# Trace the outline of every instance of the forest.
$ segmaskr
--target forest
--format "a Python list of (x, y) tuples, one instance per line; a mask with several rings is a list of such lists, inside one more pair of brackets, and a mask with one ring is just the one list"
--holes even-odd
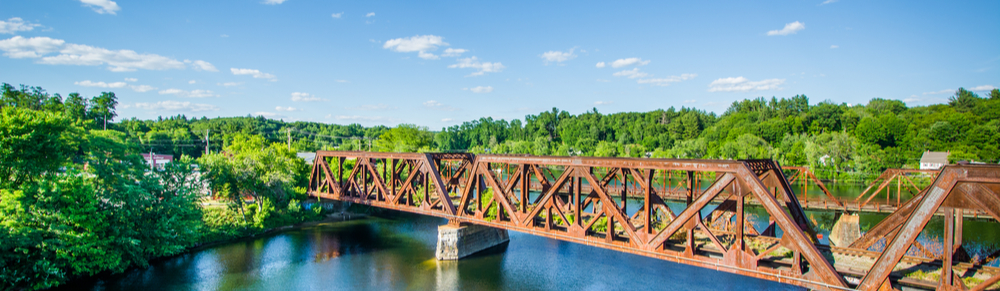
[[(875, 98), (864, 104), (837, 103), (829, 100), (813, 103), (805, 95), (750, 99), (733, 102), (721, 115), (687, 107), (603, 114), (594, 109), (575, 115), (557, 108), (510, 121), (483, 118), (436, 130), (411, 124), (401, 124), (394, 127), (328, 124), (315, 122), (287, 122), (259, 117), (190, 118), (184, 115), (161, 117), (155, 120), (126, 119), (108, 123), (108, 128), (123, 132), (124, 138), (147, 151), (198, 158), (204, 153), (207, 141), (211, 152), (221, 150), (237, 135), (256, 135), (272, 142), (290, 142), (293, 150), (299, 152), (322, 150), (364, 150), (394, 152), (471, 152), (475, 153), (702, 159), (775, 159), (783, 165), (808, 166), (821, 178), (864, 183), (888, 168), (916, 168), (924, 151), (948, 151), (952, 162), (961, 161), (997, 163), (1000, 158), (1000, 90), (994, 89), (984, 96), (959, 88), (946, 104), (910, 107), (898, 100)], [(56, 106), (58, 95), (51, 96), (42, 90), (22, 87), (18, 95), (41, 101), (39, 107)], [(71, 93), (62, 103), (69, 115), (78, 114), (81, 98)], [(95, 124), (103, 123), (104, 99), (97, 98), (90, 104)]]

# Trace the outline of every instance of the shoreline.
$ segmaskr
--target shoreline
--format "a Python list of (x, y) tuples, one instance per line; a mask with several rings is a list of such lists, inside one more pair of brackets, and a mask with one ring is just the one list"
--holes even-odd
[[(369, 218), (368, 214), (349, 212), (330, 213), (321, 219), (301, 222), (294, 224), (271, 228), (252, 235), (242, 236), (199, 244), (189, 247), (182, 251), (176, 254), (154, 258), (148, 260), (149, 265), (162, 260), (172, 259), (176, 257), (222, 245), (236, 242), (242, 240), (258, 238), (264, 236), (278, 233), (292, 229), (317, 225), (322, 223), (333, 222), (340, 222), (364, 219)], [(143, 269), (146, 267), (132, 266), (120, 273), (111, 273), (107, 270), (89, 276), (72, 279), (61, 284), (45, 290), (72, 290), (74, 283), (100, 279), (97, 277), (122, 275), (130, 271), (137, 269)]]

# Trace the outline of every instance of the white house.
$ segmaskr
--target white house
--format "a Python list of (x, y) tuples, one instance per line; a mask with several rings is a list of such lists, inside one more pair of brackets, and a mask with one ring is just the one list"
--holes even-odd
[(937, 152), (925, 151), (922, 156), (920, 162), (920, 169), (923, 170), (929, 169), (931, 170), (935, 170), (939, 169), (945, 165), (949, 164), (948, 159), (950, 152)]
[(161, 169), (167, 164), (171, 162), (173, 158), (173, 155), (152, 154), (152, 155), (143, 153), (142, 155), (146, 162), (153, 167)]

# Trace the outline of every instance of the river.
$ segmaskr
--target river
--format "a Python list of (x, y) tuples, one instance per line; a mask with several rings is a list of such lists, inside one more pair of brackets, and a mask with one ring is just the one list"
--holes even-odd
[[(446, 223), (444, 219), (391, 211), (382, 211), (378, 217), (338, 222), (327, 222), (299, 227), (268, 235), (195, 250), (185, 254), (152, 262), (148, 268), (134, 268), (122, 274), (97, 276), (69, 283), (65, 290), (417, 290), (605, 290), (609, 289), (666, 290), (803, 290), (798, 287), (593, 247), (515, 232), (510, 232), (510, 244), (455, 262), (437, 262), (434, 258), (437, 226)], [(983, 256), (1000, 248), (1000, 225), (991, 220), (967, 219), (965, 223), (964, 244), (970, 254)], [(827, 244), (827, 236), (838, 215), (835, 211), (807, 210), (806, 214), (824, 237), (819, 242)], [(927, 246), (939, 241), (943, 230), (943, 219), (935, 217), (918, 239)], [(749, 206), (750, 221), (760, 230), (767, 226), (766, 213), (761, 207)], [(834, 196), (847, 198), (849, 193), (860, 193), (864, 186), (841, 184), (829, 188)], [(860, 219), (862, 232), (873, 226), (888, 214), (862, 213)], [(817, 187), (810, 186), (810, 199), (823, 196)], [(686, 207), (682, 203), (667, 202), (677, 213)], [(630, 214), (639, 208), (639, 200), (629, 200)], [(1000, 266), (1000, 260), (994, 260), (985, 265)], [(703, 216), (715, 207), (706, 207)]]
[(342, 222), (327, 222), (300, 227), (269, 235), (200, 249), (181, 255), (156, 261), (146, 268), (135, 268), (118, 275), (104, 275), (69, 283), (67, 290), (377, 290), (711, 290), (803, 290), (798, 287), (650, 258), (515, 232), (510, 233), (511, 243), (456, 262), (439, 262), (434, 259), (437, 226), (446, 223), (444, 219), (386, 211), (383, 216)]

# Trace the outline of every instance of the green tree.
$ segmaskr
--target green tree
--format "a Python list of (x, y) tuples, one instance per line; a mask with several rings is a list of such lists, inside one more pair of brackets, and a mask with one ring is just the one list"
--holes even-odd
[(64, 118), (62, 114), (30, 110), (12, 107), (4, 107), (0, 112), (0, 141), (0, 186), (9, 186), (13, 187), (46, 173), (54, 172), (60, 166), (67, 162), (74, 153), (75, 147), (80, 131), (71, 125), (68, 119)]
[(399, 126), (383, 132), (375, 142), (375, 150), (382, 152), (416, 152), (421, 149), (429, 149), (433, 138), (431, 133), (425, 127), (421, 127), (411, 124), (400, 124)]
[(965, 112), (970, 110), (977, 105), (978, 105), (981, 100), (979, 96), (972, 92), (960, 87), (953, 96), (949, 97), (949, 105), (953, 107), (957, 111), (961, 112)]

